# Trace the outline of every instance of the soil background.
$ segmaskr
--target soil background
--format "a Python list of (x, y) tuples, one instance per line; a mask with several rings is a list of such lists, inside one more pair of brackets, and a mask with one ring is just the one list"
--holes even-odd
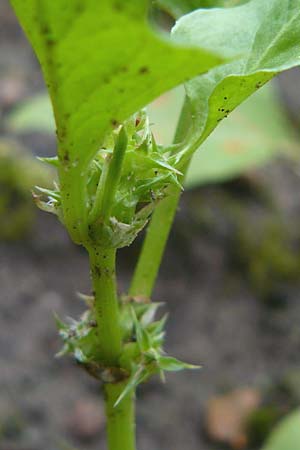
[[(212, 186), (185, 193), (168, 245), (153, 298), (165, 302), (169, 317), (166, 349), (169, 353), (190, 362), (203, 364), (202, 370), (170, 375), (164, 385), (157, 378), (139, 389), (137, 407), (138, 450), (211, 450), (222, 448), (210, 442), (204, 431), (206, 405), (211, 397), (232, 388), (249, 386), (259, 390), (268, 384), (276, 384), (287, 371), (299, 369), (300, 333), (299, 327), (300, 307), (298, 283), (285, 283), (280, 307), (266, 306), (234, 259), (237, 243), (234, 233), (233, 219), (219, 199), (225, 192), (246, 207), (254, 239), (259, 231), (254, 225), (267, 213), (255, 195), (241, 193), (239, 182), (220, 187)], [(87, 256), (83, 250), (73, 245), (63, 229), (52, 216), (38, 212), (33, 229), (27, 237), (17, 242), (0, 242), (0, 450), (30, 450), (105, 449), (103, 406), (97, 382), (91, 379), (68, 358), (53, 358), (60, 346), (52, 314), (56, 311), (61, 317), (76, 316), (84, 309), (75, 292), (91, 292)], [(7, 0), (0, 0), (0, 121), (4, 118), (15, 103), (44, 88), (38, 64), (18, 25)], [(300, 225), (300, 179), (295, 167), (284, 161), (277, 161), (251, 175), (275, 200), (288, 229)], [(125, 292), (141, 243), (139, 238), (131, 249), (121, 251), (118, 271), (120, 278), (120, 292)], [(16, 137), (35, 154), (44, 155), (53, 154), (55, 143), (52, 137), (34, 133)], [(288, 98), (292, 113), (300, 110), (293, 76), (292, 72), (283, 81), (283, 91)], [(211, 227), (203, 226), (200, 212), (203, 205), (211, 210), (212, 218)], [(9, 137), (4, 128), (1, 124), (3, 136)]]

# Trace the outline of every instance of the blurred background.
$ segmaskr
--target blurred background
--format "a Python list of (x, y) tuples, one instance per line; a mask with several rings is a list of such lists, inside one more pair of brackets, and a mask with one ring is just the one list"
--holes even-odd
[[(139, 450), (211, 450), (234, 449), (299, 450), (300, 444), (266, 444), (271, 433), (283, 419), (288, 425), (283, 433), (289, 439), (293, 429), (299, 432), (300, 372), (300, 69), (285, 74), (259, 92), (224, 121), (195, 156), (186, 181), (186, 186), (161, 269), (153, 300), (164, 301), (170, 314), (167, 339), (167, 351), (190, 362), (203, 364), (203, 370), (169, 376), (165, 386), (157, 378), (139, 389), (137, 429)], [(51, 186), (54, 174), (37, 160), (35, 156), (51, 156), (55, 154), (54, 125), (39, 66), (17, 22), (8, 0), (0, 0), (0, 338), (0, 450), (89, 450), (104, 449), (104, 413), (98, 383), (91, 379), (68, 358), (54, 358), (60, 346), (53, 318), (53, 311), (62, 317), (78, 315), (84, 308), (75, 292), (91, 292), (86, 253), (71, 243), (65, 231), (53, 216), (37, 211), (30, 192), (34, 185)], [(176, 89), (156, 101), (148, 109), (158, 142), (166, 143), (171, 140), (183, 95), (182, 89)], [(125, 292), (141, 243), (141, 237), (131, 248), (120, 252), (119, 264), (120, 292)]]

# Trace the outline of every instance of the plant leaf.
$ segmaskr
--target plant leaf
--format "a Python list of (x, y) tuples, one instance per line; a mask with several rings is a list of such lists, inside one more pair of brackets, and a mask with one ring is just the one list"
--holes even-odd
[(279, 72), (300, 64), (300, 0), (252, 0), (246, 4), (233, 8), (228, 8), (209, 10), (199, 10), (180, 18), (173, 30), (173, 35), (178, 37), (188, 45), (200, 45), (208, 49), (217, 48), (225, 56), (230, 57), (239, 52), (239, 59), (212, 70), (206, 75), (200, 76), (186, 83), (186, 92), (189, 100), (192, 124), (191, 135), (194, 142), (186, 156), (190, 156), (209, 135), (217, 125), (238, 105)]
[(57, 157), (37, 157), (38, 160), (45, 163), (57, 168), (59, 164), (59, 161)]
[(60, 153), (67, 151), (70, 159), (79, 158), (79, 163), (89, 161), (107, 132), (164, 91), (183, 81), (220, 63), (222, 59), (213, 52), (181, 48), (156, 36), (150, 29), (146, 21), (148, 1), (144, 0), (123, 2), (119, 0), (86, 1), (52, 0), (11, 0), (12, 4), (39, 58), (51, 96), (56, 119)]
[(160, 320), (153, 322), (152, 323), (148, 325), (147, 329), (150, 334), (154, 337), (156, 336), (160, 336), (163, 331), (165, 327), (166, 322), (168, 318), (168, 314), (165, 314)]
[(300, 411), (299, 409), (287, 415), (279, 424), (272, 433), (266, 444), (263, 448), (263, 450), (295, 450), (299, 448), (300, 436)]
[(68, 330), (68, 326), (59, 318), (58, 314), (54, 312), (53, 314), (56, 326), (59, 332), (64, 332)]
[(151, 302), (151, 303), (144, 305), (146, 306), (145, 311), (142, 315), (140, 319), (140, 321), (143, 327), (147, 327), (149, 324), (153, 323), (154, 318), (158, 309), (159, 308), (165, 304), (161, 302)]
[(139, 346), (141, 352), (145, 352), (149, 350), (152, 346), (151, 337), (147, 331), (140, 322), (137, 317), (133, 307), (131, 307), (131, 312), (133, 319), (135, 327), (136, 339)]
[(154, 2), (154, 5), (158, 4), (157, 5), (171, 15), (176, 18), (178, 18), (185, 14), (189, 13), (189, 12), (199, 8), (203, 7), (203, 3), (205, 3), (205, 1), (201, 0), (158, 0)]
[(165, 356), (160, 356), (157, 360), (158, 367), (162, 370), (167, 371), (179, 371), (187, 369), (197, 369), (201, 368), (201, 366), (193, 365), (186, 363), (183, 362), (173, 357)]
[(164, 10), (170, 14), (177, 18), (194, 10), (202, 8), (230, 7), (238, 5), (244, 3), (249, 0), (157, 0), (154, 4), (156, 3)]
[(147, 22), (147, 16), (150, 0), (84, 0), (10, 0), (16, 13), (40, 61), (52, 102), (56, 122), (58, 143), (58, 153), (61, 164), (59, 175), (62, 188), (62, 205), (64, 216), (64, 223), (74, 241), (80, 244), (84, 242), (88, 233), (88, 215), (87, 188), (88, 167), (109, 132), (164, 91), (221, 63), (225, 60), (213, 50), (208, 51), (197, 48), (185, 48), (179, 43), (168, 41), (165, 36), (161, 38), (152, 31)]
[(118, 398), (113, 407), (117, 407), (124, 398), (134, 389), (143, 381), (146, 375), (146, 371), (143, 366), (137, 366), (135, 371), (133, 372), (126, 385), (124, 389)]
[(276, 86), (271, 82), (248, 99), (233, 112), (227, 120), (223, 122), (207, 140), (201, 145), (201, 150), (196, 152), (193, 158), (193, 162), (190, 166), (185, 181), (185, 187), (192, 188), (210, 182), (220, 182), (237, 176), (249, 169), (263, 164), (281, 153), (289, 154), (299, 153), (298, 135), (287, 118), (284, 110), (280, 104)]

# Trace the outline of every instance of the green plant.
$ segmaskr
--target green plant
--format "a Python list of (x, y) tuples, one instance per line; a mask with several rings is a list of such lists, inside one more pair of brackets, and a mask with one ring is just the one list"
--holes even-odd
[(283, 419), (280, 422), (271, 433), (268, 439), (266, 444), (262, 450), (297, 450), (299, 446), (300, 432), (300, 415), (299, 410), (295, 410), (291, 413), (290, 413)]
[[(73, 241), (87, 249), (90, 260), (93, 294), (85, 298), (88, 309), (80, 319), (66, 324), (57, 318), (57, 323), (64, 345), (61, 353), (72, 353), (79, 364), (104, 384), (107, 417), (108, 443), (110, 450), (131, 450), (135, 448), (134, 425), (134, 398), (136, 386), (158, 372), (163, 378), (164, 372), (196, 367), (167, 356), (163, 350), (165, 316), (157, 321), (154, 316), (160, 304), (150, 302), (153, 287), (181, 191), (182, 178), (193, 154), (222, 120), (238, 105), (278, 73), (300, 63), (300, 0), (252, 0), (239, 7), (195, 11), (180, 18), (172, 30), (171, 41), (154, 33), (146, 22), (150, 2), (143, 0), (85, 0), (10, 0), (39, 58), (51, 98), (57, 127), (58, 157), (44, 160), (57, 168), (59, 181), (52, 191), (40, 188), (38, 203), (41, 208), (57, 215), (67, 229)], [(143, 107), (161, 93), (185, 81), (186, 97), (173, 145), (163, 147), (155, 142)], [(115, 263), (117, 249), (129, 245), (147, 224), (152, 217), (128, 295), (118, 299), (116, 286)], [(203, 3), (180, 0), (155, 2), (177, 16)]]
[[(286, 111), (281, 105), (275, 80), (269, 83), (259, 90), (232, 112), (226, 121), (222, 122), (216, 130), (201, 146), (201, 152), (195, 152), (192, 165), (190, 165), (184, 181), (184, 187), (189, 188), (213, 182), (222, 182), (235, 177), (255, 167), (265, 164), (279, 155), (285, 157), (298, 159), (299, 149), (299, 137), (286, 115)], [(55, 130), (55, 124), (49, 96), (45, 93), (40, 93), (24, 101), (11, 112), (6, 121), (6, 126), (10, 132), (20, 132), (25, 133), (35, 131), (53, 134)], [(167, 145), (171, 142), (173, 136), (178, 114), (184, 98), (184, 88), (180, 86), (149, 105), (147, 109), (153, 132), (160, 144)]]
[(298, 158), (299, 138), (286, 116), (286, 112), (279, 101), (277, 89), (274, 82), (270, 82), (254, 94), (234, 111), (201, 146), (201, 151), (196, 152), (188, 171), (185, 186), (190, 188), (199, 185), (231, 179), (250, 170), (255, 167), (265, 164), (276, 157)]

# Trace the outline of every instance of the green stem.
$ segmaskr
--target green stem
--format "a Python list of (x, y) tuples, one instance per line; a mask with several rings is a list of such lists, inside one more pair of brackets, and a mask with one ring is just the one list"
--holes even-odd
[(124, 127), (122, 127), (119, 132), (116, 141), (111, 159), (105, 163), (97, 191), (94, 205), (91, 211), (89, 219), (91, 223), (100, 217), (104, 223), (106, 222), (110, 216), (114, 198), (121, 175), (122, 166), (124, 159), (128, 141), (126, 132)]
[(135, 296), (141, 296), (150, 297), (152, 292), (164, 251), (176, 211), (177, 205), (180, 197), (181, 191), (178, 187), (172, 187), (167, 197), (160, 202), (156, 208), (147, 231), (146, 237), (144, 241), (142, 249), (134, 274), (129, 292), (130, 295)]
[(78, 244), (85, 242), (87, 234), (87, 222), (86, 181), (86, 177), (82, 175), (83, 169), (81, 168), (69, 167), (69, 161), (67, 165), (62, 163), (59, 167), (59, 171), (60, 189), (62, 197), (63, 212), (64, 218), (64, 223), (73, 241)]
[(134, 393), (128, 394), (115, 408), (114, 406), (118, 398), (124, 389), (125, 387), (125, 383), (118, 383), (116, 384), (107, 384), (104, 386), (107, 424), (107, 437), (109, 450), (135, 450), (135, 416), (134, 397)]
[[(152, 292), (158, 273), (161, 262), (170, 232), (180, 197), (182, 191), (177, 187), (173, 186), (169, 191), (168, 196), (159, 203), (154, 212), (150, 223), (148, 227), (147, 232), (135, 270), (129, 292), (133, 296), (140, 296), (151, 297)], [(175, 134), (174, 143), (181, 142), (186, 136), (188, 128), (188, 124), (190, 117), (190, 112), (188, 99), (185, 99)], [(186, 163), (182, 172), (185, 173), (189, 163)]]
[[(119, 362), (119, 358), (122, 350), (122, 341), (119, 317), (119, 311), (116, 287), (115, 269), (116, 249), (97, 249), (97, 247), (89, 247), (89, 253), (91, 270), (95, 300), (95, 309), (97, 326), (99, 337), (99, 356), (103, 365), (109, 367), (118, 366)], [(126, 382), (105, 384), (104, 388), (106, 408), (107, 424), (107, 437), (109, 450), (135, 450), (135, 441), (134, 392), (129, 394), (115, 407), (115, 403), (125, 388)]]
[[(116, 250), (111, 248), (100, 248), (92, 245), (88, 247), (95, 300), (95, 311), (99, 341), (99, 357), (102, 364), (107, 367), (117, 367), (122, 350), (122, 337), (117, 294), (115, 269), (116, 263)], [(135, 450), (134, 393), (127, 395), (118, 405), (114, 406), (126, 385), (126, 381), (121, 383), (109, 384), (104, 385), (107, 421), (107, 437), (109, 450)], [(106, 162), (97, 190), (95, 202), (89, 217), (90, 224), (99, 218), (104, 223), (109, 219), (114, 198), (121, 174), (122, 165), (127, 145), (127, 137), (125, 129), (122, 127), (116, 140), (113, 154), (110, 160)]]
[(92, 279), (95, 298), (95, 310), (98, 333), (99, 333), (99, 354), (104, 365), (111, 366), (117, 366), (119, 357), (121, 353), (122, 347), (121, 333), (119, 317), (119, 310), (116, 287), (115, 267), (116, 249), (102, 249), (91, 247), (88, 249), (89, 253)]

